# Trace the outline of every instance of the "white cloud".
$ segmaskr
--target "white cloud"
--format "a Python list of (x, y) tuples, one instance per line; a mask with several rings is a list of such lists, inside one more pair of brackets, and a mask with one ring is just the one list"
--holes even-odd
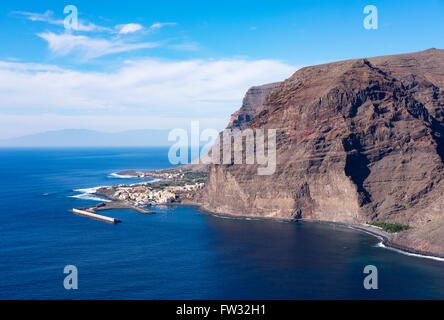
[(48, 42), (49, 47), (52, 52), (57, 55), (64, 56), (72, 53), (76, 54), (82, 59), (87, 60), (92, 59), (106, 55), (148, 48), (158, 47), (160, 44), (153, 42), (131, 43), (125, 42), (120, 39), (111, 39), (111, 40), (100, 38), (94, 38), (82, 35), (75, 35), (68, 33), (57, 34), (52, 32), (37, 33), (37, 35)]
[(151, 25), (149, 29), (152, 30), (158, 29), (162, 28), (166, 26), (174, 26), (178, 23), (174, 23), (172, 22), (166, 23), (156, 22)]
[(143, 27), (141, 24), (133, 23), (130, 23), (126, 24), (116, 25), (115, 27), (118, 31), (119, 34), (126, 34), (133, 33), (139, 31), (143, 29)]
[(12, 72), (47, 72), (62, 72), (65, 70), (55, 65), (49, 65), (34, 63), (9, 62), (0, 61), (0, 70), (8, 70)]
[(25, 16), (28, 20), (32, 21), (36, 21), (45, 22), (52, 24), (62, 24), (63, 26), (63, 20), (57, 20), (53, 18), (53, 12), (49, 10), (48, 10), (44, 13), (39, 13), (20, 11), (15, 11), (12, 13)]
[(31, 64), (16, 62), (0, 62), (0, 138), (17, 134), (21, 130), (43, 131), (65, 128), (73, 128), (98, 129), (106, 131), (115, 131), (138, 128), (152, 128), (153, 126), (167, 128), (176, 127), (180, 122), (183, 127), (192, 119), (214, 119), (220, 123), (227, 123), (230, 114), (240, 107), (243, 95), (250, 86), (282, 80), (290, 76), (298, 68), (273, 60), (203, 60), (169, 61), (146, 59), (135, 61), (129, 61), (112, 72), (83, 72), (60, 68), (52, 65)]
[[(132, 34), (141, 31), (147, 31), (140, 34), (145, 34), (162, 28), (166, 26), (176, 26), (175, 22), (159, 22), (153, 23), (148, 29), (138, 23), (117, 24), (112, 28), (100, 26), (90, 22), (79, 20), (75, 30), (65, 30), (64, 33), (57, 33), (50, 31), (41, 32), (36, 35), (47, 41), (50, 50), (56, 55), (63, 56), (75, 53), (82, 60), (88, 60), (111, 54), (156, 47), (161, 44), (158, 42), (129, 42), (123, 38), (125, 35)], [(49, 10), (43, 13), (39, 13), (22, 11), (14, 11), (13, 13), (26, 17), (29, 21), (39, 21), (64, 28), (64, 20), (55, 19), (52, 11)], [(177, 50), (193, 51), (197, 50), (197, 45), (193, 43), (177, 44), (169, 47)], [(79, 32), (106, 32), (100, 38), (96, 35), (92, 37), (79, 34)]]
[[(137, 23), (133, 23), (121, 24), (114, 26), (114, 29), (112, 28), (96, 25), (96, 24), (79, 19), (78, 23), (78, 27), (75, 31), (92, 32), (105, 32), (114, 33), (116, 29), (119, 34), (127, 34), (136, 32), (145, 29), (142, 25)], [(53, 11), (48, 10), (43, 13), (39, 13), (23, 11), (15, 11), (12, 13), (26, 17), (29, 21), (36, 21), (43, 22), (54, 25), (64, 26), (64, 19), (55, 19)], [(168, 26), (174, 26), (178, 24), (174, 22), (156, 22), (151, 25), (147, 30), (152, 31)]]
[(74, 31), (93, 32), (104, 32), (102, 31), (112, 32), (112, 29), (107, 27), (100, 26), (90, 22), (86, 23), (86, 22), (79, 21), (77, 27), (78, 28)]

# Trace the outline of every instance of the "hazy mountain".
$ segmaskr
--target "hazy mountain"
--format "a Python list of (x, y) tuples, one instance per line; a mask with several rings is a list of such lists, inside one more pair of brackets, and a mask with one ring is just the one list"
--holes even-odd
[(167, 146), (173, 143), (168, 141), (168, 136), (169, 130), (141, 130), (127, 131), (116, 133), (105, 133), (91, 130), (75, 129), (65, 129), (67, 130), (51, 131), (40, 133), (9, 139), (0, 140), (0, 147), (97, 147), (101, 146), (105, 147), (118, 146)]

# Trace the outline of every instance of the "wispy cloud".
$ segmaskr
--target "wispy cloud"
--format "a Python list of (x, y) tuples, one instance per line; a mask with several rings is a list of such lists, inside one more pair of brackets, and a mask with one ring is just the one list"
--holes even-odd
[[(48, 10), (44, 13), (39, 13), (20, 11), (15, 11), (12, 13), (19, 15), (25, 16), (28, 20), (32, 21), (43, 22), (53, 25), (64, 26), (64, 20), (60, 19), (55, 19), (52, 11)], [(100, 26), (90, 22), (86, 22), (82, 20), (79, 20), (77, 30), (75, 31), (92, 32), (101, 32), (106, 31), (110, 32), (113, 31), (111, 28)]]
[(129, 24), (124, 24), (116, 25), (115, 28), (118, 32), (120, 34), (126, 34), (133, 33), (139, 31), (143, 29), (143, 27), (141, 24), (133, 23), (127, 23)]
[(178, 24), (174, 22), (163, 22), (165, 23), (159, 22), (155, 22), (157, 23), (153, 23), (149, 28), (150, 30), (154, 30), (162, 28), (168, 26), (174, 26)]
[(78, 25), (76, 31), (93, 32), (104, 32), (104, 31), (108, 32), (112, 32), (112, 29), (107, 27), (100, 26), (90, 22), (82, 22), (81, 19), (78, 23)]
[(153, 31), (158, 30), (167, 26), (174, 26), (178, 24), (171, 22), (161, 23), (163, 22), (157, 22), (152, 24), (149, 28), (145, 28), (140, 24), (136, 23), (132, 23), (116, 25), (115, 28), (118, 32), (118, 34), (127, 34), (136, 32), (144, 30), (151, 31)]
[[(113, 28), (97, 25), (91, 22), (88, 22), (83, 20), (79, 20), (78, 27), (75, 31), (92, 32), (101, 32), (105, 31), (110, 33), (127, 34), (136, 32), (145, 29), (142, 25), (138, 23), (134, 23), (120, 24), (114, 26)], [(25, 16), (29, 21), (44, 22), (53, 25), (64, 26), (64, 20), (54, 18), (54, 14), (52, 10), (48, 10), (43, 13), (39, 13), (23, 11), (14, 11), (11, 13), (18, 15)], [(155, 22), (146, 30), (151, 31), (160, 29), (169, 26), (174, 26), (178, 24), (174, 22)]]
[[(0, 62), (0, 117), (1, 137), (7, 136), (7, 132), (17, 133), (21, 127), (33, 132), (76, 127), (95, 129), (98, 124), (101, 130), (108, 131), (116, 130), (117, 123), (119, 130), (133, 129), (135, 125), (142, 128), (144, 122), (146, 128), (152, 127), (154, 121), (156, 127), (187, 126), (190, 119), (213, 119), (219, 123), (226, 123), (230, 114), (239, 108), (244, 92), (251, 86), (285, 79), (298, 68), (275, 60), (201, 60), (169, 61), (145, 59), (134, 61), (128, 61), (111, 72), (97, 72), (75, 71), (51, 65), (32, 64), (16, 62)], [(134, 121), (130, 119), (143, 119), (143, 121)], [(172, 125), (171, 119), (176, 119)], [(77, 120), (79, 125), (75, 126)]]
[(57, 34), (52, 32), (37, 33), (38, 36), (48, 42), (49, 48), (55, 55), (64, 56), (71, 54), (75, 54), (82, 60), (87, 60), (111, 54), (119, 53), (149, 48), (153, 48), (159, 46), (159, 43), (153, 42), (129, 43), (119, 39), (112, 39), (94, 38), (82, 35), (75, 35), (68, 33)]
[(14, 11), (12, 12), (13, 14), (25, 16), (28, 20), (33, 21), (47, 22), (47, 23), (59, 25), (62, 24), (63, 26), (63, 20), (57, 20), (53, 18), (53, 12), (49, 10), (45, 11), (47, 12), (42, 13), (38, 13), (22, 11)]
[[(112, 27), (108, 27), (100, 26), (90, 22), (79, 20), (78, 27), (74, 30), (65, 30), (62, 32), (46, 31), (37, 33), (37, 36), (45, 40), (48, 44), (49, 48), (54, 55), (61, 56), (73, 55), (83, 61), (93, 59), (107, 55), (137, 50), (157, 47), (162, 44), (159, 42), (152, 42), (142, 41), (140, 35), (137, 40), (133, 37), (131, 43), (125, 35), (138, 33), (142, 36), (168, 26), (176, 26), (175, 22), (156, 22), (146, 29), (142, 24), (136, 23), (119, 24)], [(49, 10), (43, 13), (39, 13), (23, 11), (14, 11), (13, 14), (20, 15), (31, 21), (42, 22), (64, 28), (64, 20), (55, 19), (52, 11)], [(193, 51), (197, 50), (197, 44), (193, 43), (185, 43), (181, 44), (172, 45), (169, 47), (176, 50)], [(101, 35), (95, 34), (87, 36), (80, 32), (89, 32), (93, 33), (101, 32)]]

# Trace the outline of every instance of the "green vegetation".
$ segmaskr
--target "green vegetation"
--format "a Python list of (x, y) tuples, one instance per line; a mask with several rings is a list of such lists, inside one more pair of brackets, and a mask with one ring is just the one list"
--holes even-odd
[(112, 197), (117, 190), (117, 187), (115, 186), (111, 186), (113, 187), (103, 187), (97, 190), (96, 193), (96, 194), (108, 197)]
[(188, 184), (205, 183), (208, 175), (208, 173), (202, 172), (184, 171), (180, 176), (169, 179), (154, 182), (150, 184), (150, 187), (157, 190), (158, 189), (162, 189), (166, 187), (173, 186), (183, 186)]
[(391, 233), (395, 233), (406, 230), (411, 229), (411, 227), (407, 225), (404, 225), (396, 223), (375, 222), (372, 222), (368, 224), (381, 228), (385, 231)]

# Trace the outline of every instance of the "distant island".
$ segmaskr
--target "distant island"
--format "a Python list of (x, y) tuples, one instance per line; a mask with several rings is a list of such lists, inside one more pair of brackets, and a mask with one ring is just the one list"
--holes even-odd
[(108, 133), (91, 130), (81, 129), (67, 129), (63, 130), (50, 131), (7, 139), (0, 139), (0, 147), (90, 147), (115, 147), (162, 146), (167, 146), (171, 144), (168, 141), (168, 134), (169, 130), (135, 130), (112, 133)]

